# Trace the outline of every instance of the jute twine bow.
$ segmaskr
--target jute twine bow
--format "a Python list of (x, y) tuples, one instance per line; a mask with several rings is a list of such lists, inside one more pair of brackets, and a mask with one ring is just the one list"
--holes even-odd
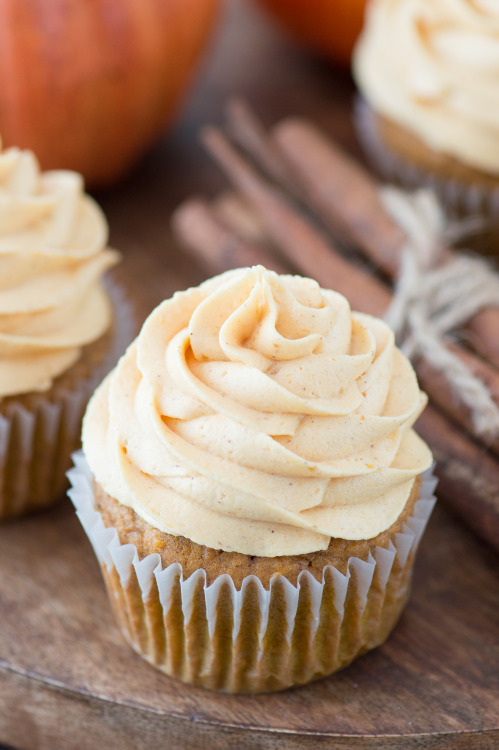
[(410, 193), (391, 187), (381, 189), (382, 203), (408, 236), (404, 247), (393, 301), (384, 319), (395, 331), (398, 345), (413, 361), (422, 355), (433, 367), (444, 375), (455, 397), (469, 408), (475, 433), (490, 440), (499, 434), (499, 411), (486, 386), (461, 360), (445, 347), (445, 339), (482, 308), (499, 304), (499, 277), (484, 259), (456, 252), (448, 260), (442, 257), (446, 243), (454, 241), (477, 229), (477, 219), (464, 220), (450, 225), (449, 229), (445, 230), (445, 217), (433, 193), (427, 189)]

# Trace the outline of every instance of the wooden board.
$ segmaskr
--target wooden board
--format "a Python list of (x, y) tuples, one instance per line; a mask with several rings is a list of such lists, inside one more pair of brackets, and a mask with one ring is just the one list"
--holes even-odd
[[(166, 748), (291, 748), (494, 748), (499, 746), (499, 590), (497, 558), (442, 506), (437, 507), (422, 545), (416, 569), (413, 597), (394, 634), (385, 645), (337, 675), (306, 687), (271, 696), (226, 696), (184, 686), (155, 671), (128, 648), (114, 624), (95, 558), (67, 500), (49, 512), (0, 526), (0, 741), (21, 750), (72, 750)], [(206, 277), (206, 270), (196, 267), (171, 240), (168, 221), (171, 209), (192, 192), (213, 193), (224, 183), (194, 140), (197, 129), (203, 122), (218, 121), (226, 95), (245, 95), (267, 123), (292, 113), (310, 116), (357, 154), (349, 109), (353, 88), (348, 74), (314, 61), (278, 35), (255, 9), (240, 3), (231, 3), (206, 69), (183, 119), (171, 137), (165, 138), (131, 177), (115, 190), (97, 196), (110, 220), (112, 244), (122, 250), (125, 258), (116, 275), (135, 301), (140, 321), (161, 299)]]
[(440, 506), (435, 512), (420, 551), (411, 601), (389, 642), (336, 675), (306, 687), (268, 696), (226, 696), (182, 685), (156, 671), (128, 648), (114, 624), (95, 558), (68, 501), (49, 512), (0, 528), (1, 595), (0, 662), (0, 740), (24, 750), (94, 750), (98, 748), (141, 750), (160, 742), (169, 749), (212, 748), (401, 748), (496, 748), (499, 743), (499, 675), (497, 559)]

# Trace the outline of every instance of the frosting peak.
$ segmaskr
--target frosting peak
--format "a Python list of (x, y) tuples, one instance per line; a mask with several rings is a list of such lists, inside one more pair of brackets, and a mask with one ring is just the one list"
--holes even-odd
[(376, 110), (414, 133), (432, 149), (449, 155), (472, 167), (494, 174), (499, 174), (499, 3), (495, 0), (389, 0), (371, 0), (367, 10), (365, 25), (354, 54), (354, 74), (361, 89)]
[(331, 536), (353, 539), (370, 538), (392, 525), (405, 504), (416, 476), (432, 462), (429, 450), (410, 428), (426, 402), (408, 360), (395, 348), (393, 334), (382, 321), (352, 312), (344, 297), (302, 277), (280, 276), (261, 267), (230, 271), (163, 302), (148, 318), (138, 338), (94, 396), (84, 419), (83, 447), (95, 477), (105, 490), (158, 528), (214, 548), (265, 556), (305, 553), (327, 547)]
[(83, 190), (83, 181), (80, 175), (67, 171), (41, 172), (37, 160), (31, 152), (13, 148), (2, 151), (0, 141), (0, 397), (47, 389), (55, 377), (69, 368), (80, 357), (81, 347), (99, 338), (109, 326), (111, 317), (110, 303), (100, 284), (102, 274), (118, 261), (118, 253), (106, 248), (108, 234), (106, 221), (99, 207)]

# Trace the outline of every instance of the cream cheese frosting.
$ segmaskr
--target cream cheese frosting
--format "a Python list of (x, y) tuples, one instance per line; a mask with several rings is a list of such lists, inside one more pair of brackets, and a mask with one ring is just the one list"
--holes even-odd
[(375, 110), (411, 131), (432, 149), (456, 158), (464, 164), (491, 174), (499, 174), (499, 1), (492, 0), (371, 0), (367, 10), (365, 26), (355, 50), (353, 65), (355, 78), (361, 90)]
[(351, 311), (345, 298), (304, 277), (280, 276), (261, 267), (230, 271), (161, 303), (147, 319), (137, 339), (94, 394), (83, 422), (83, 449), (95, 478), (107, 493), (132, 509), (156, 528), (212, 548), (261, 556), (300, 554), (327, 548), (332, 536), (353, 539), (372, 538), (395, 522), (409, 497), (415, 478), (431, 464), (431, 452), (410, 427), (426, 403), (410, 363), (394, 344), (393, 334), (383, 321)]
[(107, 248), (108, 230), (104, 215), (95, 202), (84, 192), (82, 179), (79, 174), (67, 171), (42, 172), (32, 152), (11, 148), (2, 151), (0, 141), (0, 398), (48, 389), (56, 376), (70, 368), (79, 358), (83, 346), (99, 338), (111, 324), (111, 304), (100, 282), (103, 273), (118, 261), (118, 253)]

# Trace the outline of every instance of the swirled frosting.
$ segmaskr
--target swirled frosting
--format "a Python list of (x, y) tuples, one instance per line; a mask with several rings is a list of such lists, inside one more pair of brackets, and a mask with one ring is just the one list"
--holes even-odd
[(354, 74), (360, 88), (376, 111), (408, 129), (434, 150), (452, 156), (467, 165), (491, 174), (499, 174), (499, 3), (495, 0), (372, 0), (368, 7), (365, 26), (354, 53)]
[(100, 337), (110, 325), (111, 315), (110, 302), (100, 283), (101, 275), (118, 260), (118, 253), (106, 248), (108, 232), (106, 220), (98, 206), (83, 190), (83, 181), (80, 175), (69, 171), (42, 172), (32, 152), (12, 148), (2, 151), (0, 141), (0, 398), (49, 388), (54, 378), (69, 368), (80, 356), (82, 347)]
[(332, 536), (353, 539), (371, 538), (391, 525), (404, 507), (416, 476), (430, 465), (431, 453), (410, 427), (426, 403), (410, 363), (395, 346), (393, 334), (381, 320), (351, 312), (346, 299), (306, 278), (279, 275), (259, 267), (228, 272), (164, 301), (147, 319), (137, 339), (94, 395), (84, 420), (83, 449), (97, 482), (110, 494), (159, 529), (209, 547), (261, 556), (299, 554), (326, 548)]

